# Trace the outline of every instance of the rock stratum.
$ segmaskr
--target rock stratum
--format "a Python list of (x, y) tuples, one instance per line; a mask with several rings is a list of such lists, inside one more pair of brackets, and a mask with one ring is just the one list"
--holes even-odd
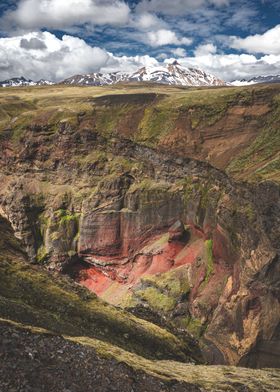
[[(132, 378), (132, 390), (201, 391), (277, 391), (280, 373), (276, 370), (255, 370), (231, 367), (276, 368), (280, 364), (279, 247), (280, 230), (279, 163), (280, 88), (276, 85), (250, 87), (188, 90), (164, 87), (137, 86), (107, 88), (39, 87), (28, 89), (1, 90), (0, 220), (1, 237), (0, 272), (0, 304), (1, 330), (5, 341), (12, 341), (16, 351), (20, 352), (18, 382), (33, 383), (26, 370), (25, 357), (29, 356), (45, 379), (44, 364), (50, 361), (56, 366), (65, 366), (76, 355), (99, 368), (121, 373), (118, 390), (125, 390), (121, 383)], [(78, 359), (77, 374), (84, 380), (100, 375), (89, 367), (83, 370)], [(4, 373), (9, 374), (12, 360), (5, 343), (1, 348), (6, 365)], [(44, 348), (51, 345), (68, 354), (51, 358)], [(102, 382), (103, 391), (111, 390), (111, 376)], [(6, 377), (5, 388), (15, 388)], [(80, 384), (74, 391), (84, 390)], [(205, 363), (217, 366), (202, 367)]]

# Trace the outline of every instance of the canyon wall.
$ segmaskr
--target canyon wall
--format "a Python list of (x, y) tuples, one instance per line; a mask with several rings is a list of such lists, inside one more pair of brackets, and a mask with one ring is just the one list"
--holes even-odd
[[(236, 144), (228, 135), (242, 134), (237, 151), (247, 151), (244, 144), (253, 139), (258, 119), (273, 122), (266, 117), (271, 110), (275, 115), (278, 109), (266, 101), (267, 91), (260, 90), (248, 96), (240, 93), (221, 113), (218, 106), (211, 107), (211, 115), (206, 116), (207, 107), (180, 109), (181, 126), (177, 125), (163, 143), (153, 131), (164, 134), (162, 129), (174, 114), (172, 110), (158, 124), (149, 119), (150, 139), (141, 143), (146, 126), (140, 118), (152, 103), (161, 101), (165, 98), (155, 95), (142, 96), (104, 97), (89, 101), (93, 106), (90, 112), (74, 111), (69, 118), (56, 119), (60, 112), (41, 110), (30, 120), (21, 115), (23, 123), (17, 129), (17, 117), (1, 133), (1, 167), (0, 214), (9, 221), (17, 238), (21, 240), (31, 262), (41, 264), (50, 271), (66, 273), (107, 301), (153, 322), (181, 336), (198, 340), (206, 362), (212, 363), (239, 364), (255, 367), (271, 367), (279, 365), (279, 322), (280, 318), (279, 289), (280, 188), (276, 181), (241, 183), (224, 173), (228, 158), (220, 165), (213, 157), (213, 166), (206, 162), (195, 160), (194, 156), (209, 161), (206, 151), (219, 152), (219, 160), (223, 155), (232, 154)], [(187, 131), (186, 126), (196, 115), (198, 124)], [(169, 139), (173, 133), (177, 135), (184, 133), (184, 137)], [(141, 137), (135, 124), (142, 122)], [(202, 135), (202, 128), (207, 129), (208, 139)], [(23, 109), (31, 112), (33, 103)], [(194, 143), (197, 137), (204, 141), (200, 144)], [(211, 134), (212, 147), (206, 143)], [(273, 169), (270, 173), (276, 178), (278, 173)], [(114, 133), (108, 131), (115, 125)]]

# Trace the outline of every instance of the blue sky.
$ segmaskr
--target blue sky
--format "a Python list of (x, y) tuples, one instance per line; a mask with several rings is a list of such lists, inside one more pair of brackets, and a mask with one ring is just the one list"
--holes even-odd
[(198, 66), (226, 80), (248, 78), (263, 74), (280, 74), (280, 0), (127, 0), (2, 0), (0, 5), (0, 79), (22, 75), (33, 78), (44, 78), (59, 80), (76, 73), (101, 72), (120, 70), (134, 70), (143, 65), (155, 66), (162, 62), (168, 62), (175, 58), (184, 66)]

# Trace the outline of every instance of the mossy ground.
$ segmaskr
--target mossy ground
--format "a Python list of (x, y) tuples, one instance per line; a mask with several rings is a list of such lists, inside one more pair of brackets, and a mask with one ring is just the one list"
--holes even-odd
[(151, 285), (164, 292), (167, 292), (171, 297), (172, 295), (175, 299), (188, 293), (190, 289), (189, 284), (187, 277), (185, 273), (185, 267), (183, 266), (169, 272), (157, 275), (149, 276), (143, 278), (143, 283), (147, 285)]
[(205, 283), (207, 283), (213, 273), (214, 269), (213, 250), (213, 240), (210, 239), (205, 241), (206, 254), (207, 264), (205, 279)]

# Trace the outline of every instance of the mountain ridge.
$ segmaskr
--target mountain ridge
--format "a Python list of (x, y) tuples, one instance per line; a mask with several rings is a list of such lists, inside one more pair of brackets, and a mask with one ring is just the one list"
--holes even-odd
[(15, 87), (34, 86), (38, 86), (51, 85), (55, 84), (54, 82), (43, 79), (41, 79), (37, 81), (36, 82), (30, 79), (26, 79), (26, 78), (22, 76), (20, 77), (16, 77), (2, 81), (0, 83), (0, 87)]
[[(114, 85), (123, 82), (146, 82), (166, 85), (185, 86), (195, 86), (199, 87), (206, 86), (225, 86), (229, 84), (218, 78), (200, 69), (196, 68), (186, 68), (182, 66), (176, 61), (165, 65), (142, 67), (134, 72), (125, 72), (119, 71), (106, 73), (94, 72), (96, 73), (80, 74), (74, 75), (59, 82), (56, 84), (91, 86), (101, 86)], [(6, 87), (36, 86), (41, 85), (51, 85), (56, 83), (42, 79), (36, 82), (30, 79), (27, 79), (22, 76), (10, 79), (0, 82), (0, 86)]]
[(256, 84), (260, 84), (269, 83), (269, 84), (274, 83), (280, 83), (280, 74), (276, 75), (264, 75), (256, 76), (252, 78), (248, 79), (234, 80), (236, 81), (231, 82), (232, 85), (239, 86), (243, 86)]
[(222, 86), (226, 85), (226, 82), (202, 70), (195, 68), (188, 68), (182, 67), (176, 60), (175, 62), (165, 65), (157, 66), (141, 67), (136, 71), (131, 73), (123, 72), (101, 73), (93, 73), (82, 75), (75, 75), (62, 81), (63, 84), (93, 85), (99, 86), (116, 84), (120, 82), (151, 82), (168, 85), (191, 86)]

